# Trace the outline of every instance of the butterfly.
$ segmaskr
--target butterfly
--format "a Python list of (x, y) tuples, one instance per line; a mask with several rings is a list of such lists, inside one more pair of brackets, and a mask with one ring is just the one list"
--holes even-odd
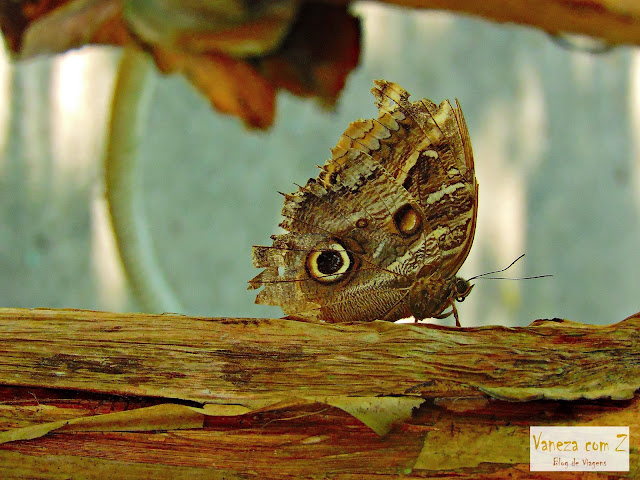
[(257, 295), (256, 303), (280, 306), (289, 318), (342, 322), (383, 320), (392, 321), (412, 316), (416, 319), (454, 317), (460, 327), (455, 301), (462, 302), (474, 287), (456, 274), (468, 255), (474, 238), (477, 217), (478, 189), (469, 134), (459, 103), (454, 108), (447, 99), (438, 105), (429, 100), (409, 101), (409, 93), (396, 83), (378, 79), (371, 90), (378, 109), (378, 118), (352, 122), (341, 136), (317, 178), (311, 179), (292, 194), (285, 194), (281, 226), (287, 233), (272, 236), (272, 246), (253, 246), (253, 266), (265, 269), (249, 282), (249, 290), (264, 287)]

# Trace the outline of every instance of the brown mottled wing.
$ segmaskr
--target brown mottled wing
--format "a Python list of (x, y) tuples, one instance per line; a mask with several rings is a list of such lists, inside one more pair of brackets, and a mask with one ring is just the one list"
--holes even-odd
[(408, 92), (395, 83), (379, 79), (372, 90), (379, 110), (378, 119), (360, 120), (351, 124), (338, 142), (336, 149), (361, 149), (369, 152), (420, 204), (437, 239), (442, 263), (439, 268), (444, 279), (455, 275), (467, 257), (474, 239), (477, 213), (478, 186), (475, 176), (473, 155), (466, 123), (458, 102), (455, 108), (445, 99), (439, 106), (426, 99), (410, 103)]
[[(250, 288), (264, 288), (255, 299), (257, 303), (280, 305), (287, 315), (337, 322), (358, 320), (367, 321), (385, 317), (389, 312), (397, 310), (396, 318), (410, 315), (402, 302), (415, 274), (425, 262), (425, 255), (437, 256), (437, 244), (424, 232), (410, 239), (398, 235), (392, 214), (404, 205), (413, 205), (416, 210), (420, 208), (403, 187), (371, 156), (363, 152), (352, 149), (335, 153), (323, 168), (317, 179), (311, 179), (295, 193), (286, 197), (282, 214), (286, 219), (279, 225), (290, 233), (273, 236), (274, 243), (271, 247), (255, 246), (253, 252), (254, 266), (266, 269), (250, 281)], [(309, 252), (337, 238), (351, 253), (357, 266), (349, 280), (336, 285), (319, 284), (311, 278), (305, 268), (305, 260)]]
[[(446, 277), (453, 276), (464, 260), (471, 245), (475, 221), (477, 187), (473, 170), (473, 159), (462, 113), (444, 101), (439, 107), (427, 100), (410, 103), (407, 92), (394, 83), (379, 80), (372, 91), (377, 100), (380, 115), (374, 120), (359, 120), (350, 124), (332, 151), (332, 156), (323, 167), (317, 179), (311, 179), (295, 193), (286, 195), (281, 226), (289, 233), (273, 236), (273, 246), (255, 246), (253, 252), (253, 266), (266, 269), (250, 281), (250, 289), (264, 288), (255, 299), (257, 303), (279, 305), (287, 315), (332, 322), (367, 321), (378, 319), (393, 320), (412, 315), (406, 297), (420, 270), (427, 265)], [(312, 278), (307, 262), (311, 252), (324, 252), (336, 242), (343, 246), (354, 266), (339, 282), (326, 284)], [(399, 212), (408, 212), (409, 223), (400, 228), (397, 220)], [(421, 226), (413, 235), (411, 225)]]

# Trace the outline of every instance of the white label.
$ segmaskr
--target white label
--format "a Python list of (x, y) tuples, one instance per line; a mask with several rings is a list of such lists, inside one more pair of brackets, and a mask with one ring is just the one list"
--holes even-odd
[(581, 426), (577, 427), (563, 426), (558, 427), (530, 426), (530, 471), (629, 471), (629, 450), (630, 446), (629, 427), (593, 426)]

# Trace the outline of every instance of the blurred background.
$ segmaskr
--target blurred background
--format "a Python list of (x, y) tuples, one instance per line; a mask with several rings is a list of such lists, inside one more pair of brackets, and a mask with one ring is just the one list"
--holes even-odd
[[(417, 99), (460, 99), (473, 145), (480, 191), (477, 231), (473, 248), (459, 274), (465, 277), (504, 267), (523, 252), (527, 256), (509, 270), (509, 276), (552, 274), (552, 278), (522, 281), (479, 280), (472, 294), (458, 306), (463, 326), (492, 324), (525, 325), (538, 318), (559, 317), (586, 323), (612, 323), (640, 311), (640, 54), (634, 48), (618, 47), (600, 55), (562, 47), (548, 35), (537, 30), (430, 11), (408, 10), (368, 3), (355, 5), (351, 12), (361, 18), (363, 38), (360, 66), (351, 74), (334, 110), (326, 110), (314, 101), (279, 92), (273, 128), (265, 132), (248, 131), (238, 119), (220, 114), (182, 76), (154, 73), (150, 111), (138, 155), (143, 179), (143, 210), (150, 227), (152, 249), (183, 313), (204, 316), (265, 317), (282, 315), (278, 308), (254, 305), (255, 291), (246, 291), (247, 281), (259, 272), (251, 266), (251, 245), (271, 245), (270, 235), (277, 232), (283, 198), (276, 191), (289, 192), (313, 177), (350, 121), (377, 115), (370, 91), (373, 79), (383, 78), (399, 83)], [(140, 311), (122, 270), (107, 214), (103, 162), (110, 106), (121, 48), (87, 47), (67, 53), (10, 63), (6, 48), (0, 52), (0, 303), (2, 307), (45, 307)]]

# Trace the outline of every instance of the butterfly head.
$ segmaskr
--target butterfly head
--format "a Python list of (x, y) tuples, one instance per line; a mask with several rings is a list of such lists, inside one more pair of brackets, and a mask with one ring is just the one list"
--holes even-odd
[(469, 281), (464, 279), (460, 277), (454, 277), (454, 278), (451, 284), (452, 289), (451, 292), (451, 298), (458, 302), (463, 302), (470, 293), (474, 286), (469, 283)]

